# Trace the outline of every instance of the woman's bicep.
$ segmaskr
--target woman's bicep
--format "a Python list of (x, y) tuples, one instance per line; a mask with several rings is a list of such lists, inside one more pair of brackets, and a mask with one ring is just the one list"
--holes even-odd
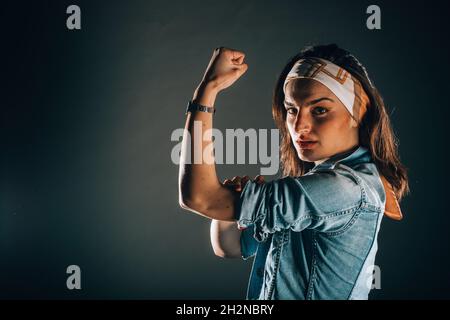
[(205, 192), (200, 196), (196, 197), (196, 201), (189, 203), (186, 207), (186, 209), (208, 218), (225, 221), (235, 221), (235, 204), (240, 194), (220, 184), (218, 186), (210, 189)]

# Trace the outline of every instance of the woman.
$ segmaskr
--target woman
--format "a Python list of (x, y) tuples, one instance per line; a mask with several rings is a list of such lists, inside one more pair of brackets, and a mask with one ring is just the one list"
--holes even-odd
[(397, 156), (397, 146), (381, 96), (371, 82), (365, 69), (352, 54), (334, 45), (307, 48), (292, 58), (281, 72), (274, 91), (272, 109), (274, 119), (281, 133), (281, 159), (284, 177), (267, 183), (259, 176), (252, 181), (247, 177), (236, 177), (221, 184), (217, 177), (214, 164), (214, 156), (211, 151), (203, 163), (190, 165), (187, 153), (194, 154), (196, 146), (203, 152), (212, 141), (211, 136), (201, 144), (195, 145), (194, 121), (201, 121), (203, 131), (211, 129), (215, 100), (218, 93), (233, 84), (247, 69), (244, 53), (223, 47), (215, 50), (203, 78), (188, 107), (185, 135), (183, 139), (180, 167), (179, 186), (181, 207), (211, 219), (211, 241), (216, 254), (223, 257), (241, 257), (245, 259), (255, 256), (246, 299), (367, 299), (372, 284), (372, 274), (377, 248), (377, 237), (383, 213), (391, 218), (400, 220), (402, 216), (398, 202), (409, 190), (406, 170)]

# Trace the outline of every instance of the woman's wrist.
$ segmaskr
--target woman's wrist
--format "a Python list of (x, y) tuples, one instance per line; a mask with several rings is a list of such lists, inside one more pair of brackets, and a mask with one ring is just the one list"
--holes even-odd
[(216, 88), (214, 84), (210, 82), (208, 83), (201, 82), (195, 91), (192, 100), (194, 102), (207, 107), (214, 107), (215, 100), (219, 92)]

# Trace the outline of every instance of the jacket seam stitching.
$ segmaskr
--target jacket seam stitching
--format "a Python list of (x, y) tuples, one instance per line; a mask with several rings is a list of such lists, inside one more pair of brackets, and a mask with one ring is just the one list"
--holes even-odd
[(280, 263), (281, 256), (281, 252), (285, 241), (285, 236), (287, 232), (288, 231), (284, 231), (282, 234), (281, 239), (282, 237), (281, 242), (279, 239), (278, 241), (277, 248), (277, 252), (275, 258), (274, 270), (273, 274), (273, 278), (269, 286), (268, 296), (268, 300), (272, 300), (272, 296), (273, 294), (276, 281)]
[(313, 243), (313, 251), (311, 267), (311, 277), (308, 285), (307, 296), (307, 300), (311, 300), (311, 299), (313, 292), (313, 287), (315, 280), (316, 276), (316, 272), (317, 256), (316, 258), (317, 252), (317, 246), (316, 233), (314, 232), (312, 233)]
[(380, 214), (379, 214), (376, 221), (376, 225), (373, 233), (371, 245), (370, 244), (369, 248), (366, 253), (364, 261), (362, 264), (354, 283), (352, 288), (347, 298), (348, 299), (350, 299), (352, 297), (354, 290), (366, 261), (371, 250), (375, 241), (377, 229), (378, 229), (378, 225), (380, 217)]

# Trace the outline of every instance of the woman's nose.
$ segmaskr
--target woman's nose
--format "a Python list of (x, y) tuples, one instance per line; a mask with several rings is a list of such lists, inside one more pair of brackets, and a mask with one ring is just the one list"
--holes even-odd
[(296, 119), (295, 126), (295, 131), (299, 133), (303, 131), (309, 132), (311, 129), (311, 121), (310, 117), (307, 113), (303, 113), (299, 112)]

